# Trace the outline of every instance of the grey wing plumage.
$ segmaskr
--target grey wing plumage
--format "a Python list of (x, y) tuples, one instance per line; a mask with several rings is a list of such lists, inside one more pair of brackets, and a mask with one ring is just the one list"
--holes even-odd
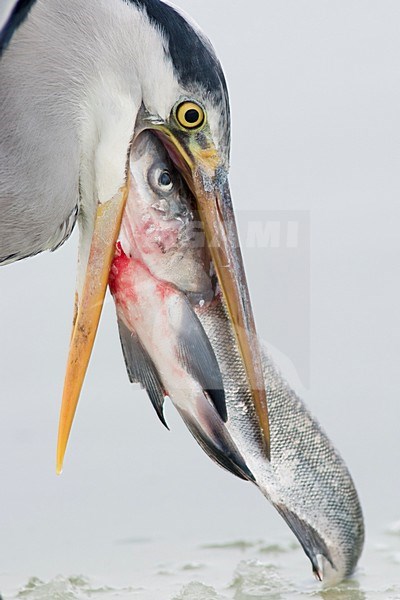
[(0, 265), (8, 263), (59, 247), (70, 235), (77, 219), (79, 196), (79, 170), (81, 150), (76, 129), (76, 115), (67, 95), (60, 93), (54, 102), (54, 90), (68, 86), (68, 81), (59, 82), (60, 67), (51, 52), (47, 52), (50, 42), (56, 38), (56, 23), (46, 22), (44, 18), (51, 3), (41, 3), (30, 0), (0, 0), (0, 241)]

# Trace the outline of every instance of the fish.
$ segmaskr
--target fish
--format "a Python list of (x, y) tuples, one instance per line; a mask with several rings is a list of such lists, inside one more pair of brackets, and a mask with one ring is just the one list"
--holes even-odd
[(297, 538), (311, 562), (315, 576), (329, 586), (352, 574), (359, 560), (364, 545), (364, 523), (361, 505), (354, 483), (345, 463), (319, 424), (276, 368), (264, 345), (262, 355), (263, 374), (268, 398), (271, 444), (270, 461), (265, 454), (263, 438), (246, 374), (223, 296), (218, 286), (211, 259), (202, 235), (194, 198), (155, 134), (144, 132), (131, 149), (128, 181), (131, 191), (110, 275), (110, 288), (115, 300), (122, 346), (130, 380), (145, 388), (162, 422), (166, 425), (163, 410), (165, 400), (169, 398), (202, 448), (215, 462), (235, 475), (255, 485), (281, 515)]
[(129, 193), (121, 228), (119, 241), (128, 255), (139, 258), (148, 269), (160, 280), (166, 281), (190, 296), (205, 301), (212, 299), (215, 276), (205, 241), (204, 234), (194, 198), (180, 174), (174, 166), (164, 146), (152, 132), (144, 131), (135, 141), (130, 152), (130, 176), (128, 181)]
[(296, 536), (311, 562), (314, 573), (318, 579), (329, 585), (339, 582), (353, 573), (361, 555), (364, 543), (364, 523), (361, 505), (353, 480), (345, 463), (318, 422), (311, 414), (303, 402), (291, 388), (274, 364), (265, 344), (262, 344), (262, 356), (263, 372), (268, 401), (271, 433), (271, 460), (267, 461), (264, 454), (261, 433), (241, 359), (223, 299), (219, 297), (207, 307), (198, 307), (196, 311), (216, 354), (223, 378), (228, 417), (226, 426), (255, 478), (255, 484), (283, 518)]

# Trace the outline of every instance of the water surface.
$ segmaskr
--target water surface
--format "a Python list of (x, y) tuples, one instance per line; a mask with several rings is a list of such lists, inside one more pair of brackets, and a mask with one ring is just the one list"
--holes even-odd
[(209, 543), (196, 546), (186, 543), (176, 544), (146, 540), (125, 539), (115, 543), (109, 549), (113, 556), (109, 572), (101, 576), (61, 575), (49, 578), (27, 577), (23, 584), (11, 576), (5, 578), (3, 589), (3, 599), (54, 600), (84, 600), (90, 598), (107, 600), (113, 598), (147, 600), (248, 600), (258, 599), (273, 600), (309, 599), (332, 600), (398, 600), (400, 596), (400, 537), (399, 524), (395, 524), (386, 532), (376, 537), (375, 543), (368, 546), (360, 567), (354, 577), (338, 586), (326, 590), (312, 580), (306, 561), (296, 542), (287, 540), (264, 541), (241, 540)]

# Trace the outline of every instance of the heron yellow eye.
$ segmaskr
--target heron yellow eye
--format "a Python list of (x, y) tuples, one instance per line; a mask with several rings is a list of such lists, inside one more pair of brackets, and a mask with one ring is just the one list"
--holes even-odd
[(186, 129), (195, 130), (193, 129), (198, 129), (204, 124), (205, 120), (205, 113), (202, 107), (197, 104), (193, 102), (186, 101), (179, 105), (176, 112), (176, 117), (180, 125)]

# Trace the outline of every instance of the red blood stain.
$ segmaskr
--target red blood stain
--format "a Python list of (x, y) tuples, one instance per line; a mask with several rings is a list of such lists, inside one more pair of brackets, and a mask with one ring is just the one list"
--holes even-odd
[(120, 285), (121, 280), (126, 272), (129, 268), (129, 264), (130, 260), (128, 256), (124, 253), (121, 243), (117, 241), (116, 249), (113, 261), (111, 267), (109, 277), (109, 284), (112, 294), (118, 293), (116, 292), (120, 290)]
[(117, 241), (115, 255), (111, 267), (109, 278), (109, 284), (111, 292), (114, 296), (118, 294), (129, 295), (131, 299), (134, 294), (135, 300), (139, 300), (135, 291), (135, 274), (153, 280), (155, 284), (155, 290), (161, 301), (164, 301), (168, 296), (176, 294), (178, 292), (172, 284), (156, 279), (147, 266), (143, 261), (127, 256), (124, 251), (120, 242)]

